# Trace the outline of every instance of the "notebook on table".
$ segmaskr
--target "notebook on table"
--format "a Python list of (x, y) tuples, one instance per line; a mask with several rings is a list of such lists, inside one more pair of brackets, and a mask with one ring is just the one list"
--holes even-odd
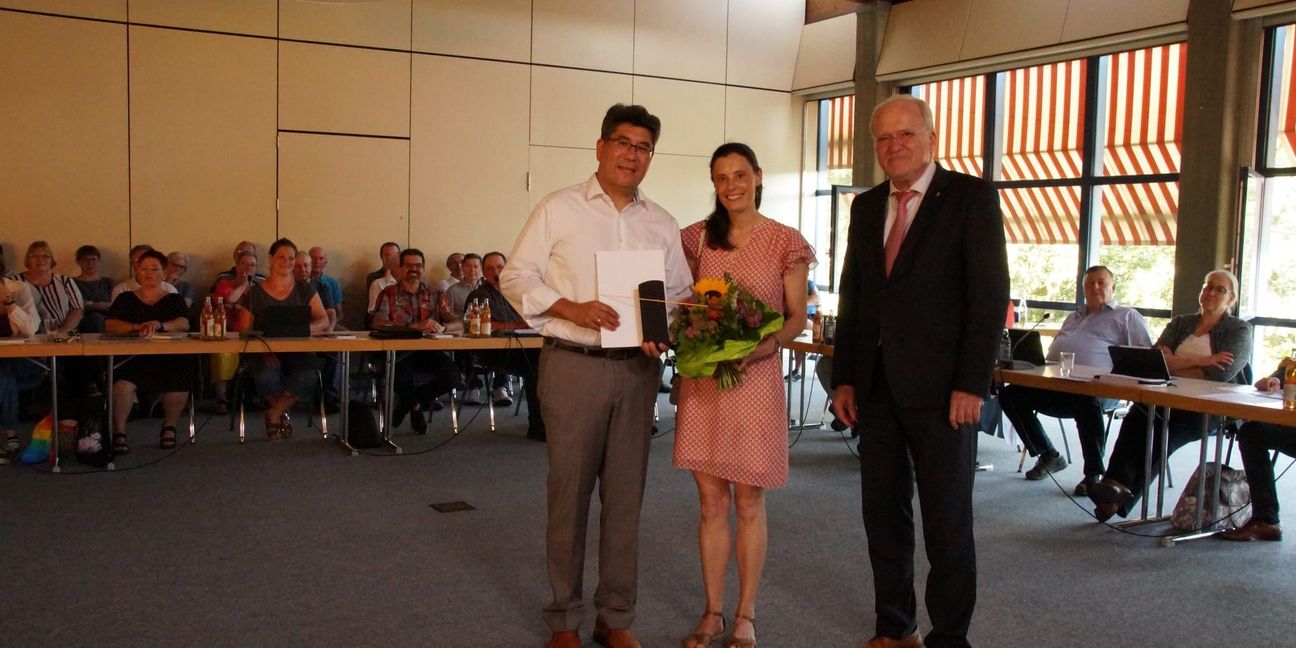
[(1171, 378), (1162, 351), (1157, 348), (1113, 345), (1108, 347), (1109, 355), (1112, 361), (1111, 373), (1115, 375), (1136, 378), (1140, 384), (1164, 384), (1169, 383)]

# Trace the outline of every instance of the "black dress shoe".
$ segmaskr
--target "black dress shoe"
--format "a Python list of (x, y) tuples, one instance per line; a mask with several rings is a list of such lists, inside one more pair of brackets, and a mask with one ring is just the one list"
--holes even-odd
[(1267, 523), (1253, 518), (1243, 526), (1220, 533), (1219, 537), (1225, 540), (1242, 542), (1259, 540), (1277, 542), (1282, 540), (1282, 530), (1280, 525)]

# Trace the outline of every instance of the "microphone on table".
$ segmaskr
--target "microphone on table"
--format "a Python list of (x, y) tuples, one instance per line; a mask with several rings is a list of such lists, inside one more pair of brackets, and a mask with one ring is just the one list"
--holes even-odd
[(1045, 312), (1038, 321), (1029, 328), (1011, 347), (1007, 358), (1001, 363), (1001, 368), (1015, 370), (1033, 369), (1037, 367), (1032, 363), (1027, 361), (1014, 359), (1016, 350), (1039, 326), (1052, 317), (1052, 312)]

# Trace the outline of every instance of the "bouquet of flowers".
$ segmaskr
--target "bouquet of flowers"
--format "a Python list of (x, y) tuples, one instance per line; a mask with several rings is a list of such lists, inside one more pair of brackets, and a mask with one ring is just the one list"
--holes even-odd
[(711, 277), (699, 279), (692, 287), (693, 295), (689, 302), (674, 308), (671, 332), (679, 344), (676, 354), (677, 372), (689, 378), (715, 377), (720, 391), (731, 389), (740, 383), (743, 375), (736, 362), (751, 353), (765, 336), (776, 332), (783, 327), (784, 317), (754, 296), (749, 290), (736, 284), (729, 274), (725, 273), (722, 279)]

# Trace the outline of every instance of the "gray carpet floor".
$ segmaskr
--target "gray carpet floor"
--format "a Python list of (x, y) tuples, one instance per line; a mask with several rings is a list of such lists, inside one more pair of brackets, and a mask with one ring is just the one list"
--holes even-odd
[[(451, 440), (447, 414), (438, 412), (426, 437), (398, 430), (404, 455), (349, 456), (312, 429), (299, 429), (294, 440), (270, 443), (253, 433), (245, 446), (225, 429), (226, 420), (200, 416), (199, 443), (171, 452), (155, 449), (157, 421), (139, 420), (130, 426), (134, 451), (112, 472), (88, 471), (70, 461), (61, 475), (19, 466), (0, 466), (0, 531), (8, 558), (0, 580), (5, 610), (0, 617), (0, 643), (9, 646), (339, 646), (542, 647), (548, 635), (539, 613), (548, 596), (543, 557), (545, 446), (525, 439), (525, 418), (509, 411), (492, 432), (481, 413)], [(1016, 471), (1018, 454), (1002, 440), (982, 435), (979, 457), (998, 469), (978, 474), (975, 492), (980, 599), (970, 638), (977, 646), (1296, 646), (1296, 581), (1292, 568), (1296, 542), (1239, 545), (1208, 539), (1163, 549), (1154, 538), (1123, 534), (1096, 523), (1051, 482), (1026, 482)], [(791, 435), (791, 485), (769, 493), (770, 546), (758, 612), (758, 636), (762, 647), (854, 647), (873, 634), (873, 596), (859, 505), (858, 465), (842, 435), (821, 428)], [(661, 433), (653, 442), (648, 492), (642, 517), (641, 580), (636, 630), (646, 648), (676, 646), (704, 608), (696, 552), (696, 497), (690, 476), (670, 466), (673, 419), (663, 396)], [(1174, 456), (1175, 473), (1184, 481), (1196, 460), (1195, 444)], [(1296, 506), (1291, 475), (1279, 482), (1284, 506)], [(585, 589), (591, 598), (597, 579), (593, 539)], [(441, 514), (432, 504), (465, 501), (473, 510)], [(1058, 476), (1067, 491), (1080, 477), (1078, 465)], [(918, 557), (920, 602), (927, 564)], [(728, 616), (732, 615), (736, 576), (731, 576)], [(587, 646), (594, 613), (590, 610), (584, 630)], [(817, 420), (822, 401), (814, 401), (809, 418)]]

